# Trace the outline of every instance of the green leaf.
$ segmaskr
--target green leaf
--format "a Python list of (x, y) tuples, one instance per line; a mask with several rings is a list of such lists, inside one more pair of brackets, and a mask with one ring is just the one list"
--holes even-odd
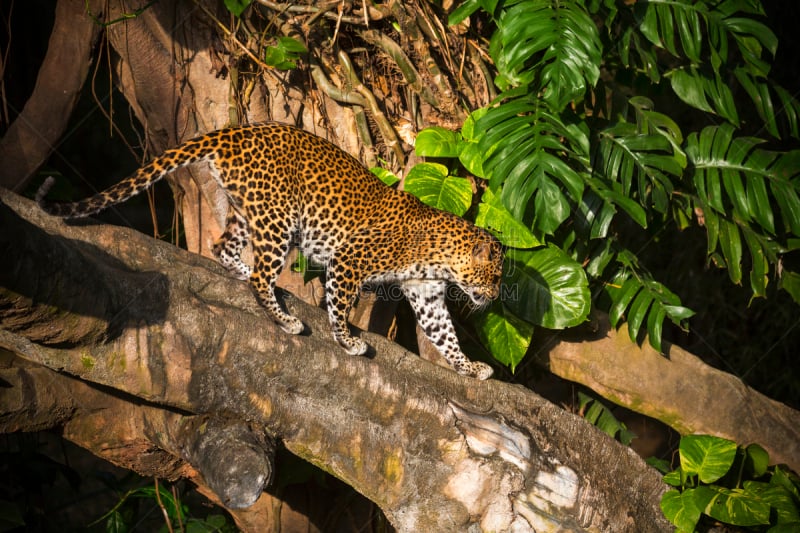
[(629, 336), (632, 342), (637, 343), (640, 328), (654, 299), (653, 295), (648, 291), (641, 291), (634, 300), (631, 305), (628, 315), (628, 326)]
[(700, 62), (700, 53), (702, 49), (702, 39), (703, 35), (699, 16), (697, 11), (683, 10), (676, 10), (675, 13), (677, 21), (677, 28), (684, 54), (693, 62)]
[(723, 20), (722, 24), (726, 30), (732, 33), (742, 54), (750, 69), (763, 76), (768, 75), (768, 66), (761, 61), (762, 47), (767, 49), (774, 58), (777, 51), (778, 39), (771, 29), (764, 24), (751, 18), (739, 17), (730, 17)]
[(481, 7), (481, 0), (466, 0), (459, 5), (455, 10), (451, 12), (448, 18), (448, 25), (456, 25), (470, 16)]
[(461, 147), (461, 151), (459, 155), (459, 160), (466, 170), (475, 176), (482, 178), (486, 177), (483, 167), (484, 154), (480, 151), (478, 142), (464, 142)]
[(787, 292), (797, 304), (800, 304), (800, 274), (792, 271), (783, 271), (779, 283), (779, 287)]
[(800, 113), (800, 100), (780, 86), (775, 85), (773, 88), (778, 96), (781, 103), (780, 107), (784, 112), (788, 130), (791, 136), (795, 138), (800, 138), (800, 120), (798, 120)]
[(570, 215), (570, 204), (556, 183), (548, 179), (542, 179), (539, 185), (538, 192), (535, 197), (534, 202), (534, 226), (545, 234), (554, 234), (556, 230)]
[(785, 471), (783, 467), (779, 466), (775, 466), (772, 477), (770, 479), (770, 485), (779, 486), (786, 490), (794, 499), (800, 501), (800, 482), (795, 474), (790, 471)]
[(294, 38), (286, 36), (282, 36), (278, 38), (278, 42), (279, 46), (289, 53), (294, 54), (304, 54), (308, 52), (306, 46), (300, 41)]
[(296, 68), (296, 62), (293, 61), (287, 58), (285, 51), (278, 47), (272, 46), (268, 46), (265, 51), (264, 60), (265, 64), (266, 64), (280, 70), (290, 70)]
[(647, 213), (638, 203), (625, 195), (609, 187), (599, 179), (593, 178), (588, 178), (586, 180), (597, 195), (608, 203), (618, 206), (624, 211), (638, 224), (643, 228), (647, 228)]
[(797, 533), (797, 531), (800, 531), (800, 521), (795, 521), (790, 523), (779, 524), (775, 526), (769, 528), (769, 533)]
[(667, 314), (676, 324), (680, 321), (685, 320), (691, 317), (696, 313), (690, 309), (682, 306), (676, 305), (670, 305), (664, 304), (663, 307)]
[(611, 301), (609, 319), (612, 326), (617, 327), (627, 310), (629, 336), (633, 342), (638, 342), (641, 327), (646, 317), (647, 331), (650, 344), (658, 351), (662, 350), (661, 339), (664, 318), (668, 318), (675, 324), (685, 329), (683, 322), (694, 314), (691, 310), (680, 305), (680, 298), (670, 291), (662, 284), (652, 279), (651, 275), (639, 267), (630, 251), (623, 250), (617, 255), (617, 260), (624, 265), (626, 270), (619, 273), (606, 287), (606, 291)]
[(574, 221), (577, 231), (583, 235), (588, 235), (589, 239), (598, 239), (607, 237), (611, 222), (616, 212), (614, 205), (601, 199), (597, 194), (590, 190), (583, 197), (574, 216)]
[(617, 39), (616, 48), (623, 64), (627, 67), (641, 72), (647, 75), (650, 81), (655, 84), (660, 82), (661, 77), (655, 48), (650, 43), (645, 41), (640, 34), (632, 26), (624, 29), (622, 35)]
[(588, 89), (598, 81), (602, 46), (599, 37), (597, 26), (586, 11), (583, 3), (572, 0), (553, 2), (549, 0), (521, 0), (503, 11), (497, 22), (498, 27), (491, 39), (489, 52), (500, 73), (496, 82), (501, 86), (521, 86), (531, 83), (536, 85), (535, 93), (541, 93), (544, 100), (554, 110), (561, 111), (571, 102), (582, 98)]
[(703, 80), (685, 69), (677, 69), (668, 74), (669, 79), (673, 90), (680, 99), (691, 106), (701, 110), (713, 113), (713, 109), (708, 103), (704, 88)]
[(685, 484), (683, 479), (681, 473), (680, 469), (672, 471), (667, 471), (668, 472), (664, 475), (663, 480), (666, 484), (676, 487), (683, 487)]
[(513, 314), (501, 301), (496, 300), (489, 309), (478, 318), (478, 332), (481, 339), (496, 360), (510, 368), (513, 373), (517, 365), (523, 358), (527, 351), (533, 336), (533, 325)]
[(589, 277), (597, 279), (601, 277), (609, 263), (614, 259), (615, 255), (614, 243), (612, 239), (603, 239), (593, 246), (584, 264), (584, 269)]
[[(639, 29), (646, 39), (684, 61), (676, 62), (682, 66), (666, 74), (674, 92), (686, 103), (698, 109), (716, 113), (738, 126), (739, 119), (733, 92), (729, 86), (730, 72), (734, 70), (737, 79), (753, 101), (768, 131), (774, 136), (779, 136), (767, 78), (771, 64), (765, 59), (765, 51), (775, 57), (778, 41), (774, 33), (760, 20), (764, 15), (760, 2), (734, 0), (718, 2), (650, 0), (646, 2), (637, 2), (634, 9), (641, 22)], [(631, 66), (632, 58), (639, 58), (638, 68), (647, 73), (655, 84), (659, 80), (655, 58), (648, 57), (646, 44), (640, 42), (635, 31), (623, 32), (619, 45), (625, 53), (620, 54), (624, 64)], [(797, 111), (800, 105), (776, 86), (774, 90), (783, 101), (783, 107), (792, 135), (797, 136)], [(738, 46), (739, 57), (729, 57), (729, 42)]]
[(769, 266), (766, 254), (758, 235), (747, 227), (741, 229), (751, 256), (751, 261), (750, 284), (754, 297), (761, 297), (766, 298), (766, 290), (768, 282), (768, 270)]
[(720, 233), (719, 238), (720, 244), (727, 266), (730, 280), (735, 284), (740, 284), (742, 276), (741, 262), (742, 254), (742, 248), (740, 234), (737, 225), (724, 219), (720, 219)]
[(307, 257), (302, 252), (298, 252), (297, 258), (291, 266), (291, 271), (298, 273), (302, 273), (303, 277), (303, 283), (308, 283), (316, 278), (320, 278), (325, 272), (324, 267), (316, 263), (309, 261)]
[(769, 168), (763, 171), (768, 179), (773, 196), (780, 208), (784, 225), (794, 236), (800, 236), (800, 197), (798, 193), (800, 189), (800, 150), (794, 150), (779, 155)]
[(280, 70), (290, 70), (296, 68), (296, 63), (301, 54), (307, 53), (307, 50), (303, 43), (291, 37), (279, 37), (275, 46), (267, 46), (265, 51), (264, 62), (268, 65)]
[(679, 445), (680, 460), (681, 468), (689, 475), (697, 475), (703, 483), (713, 483), (722, 477), (730, 470), (736, 456), (737, 444), (727, 439), (706, 435), (687, 435), (682, 438)]
[(732, 93), (727, 83), (722, 79), (718, 73), (704, 73), (693, 66), (678, 68), (664, 75), (670, 80), (672, 89), (681, 100), (691, 106), (704, 111), (717, 114), (738, 126), (739, 120)]
[(710, 489), (717, 491), (715, 495), (703, 511), (713, 518), (729, 524), (743, 526), (752, 526), (770, 523), (770, 505), (758, 497), (739, 489), (729, 489), (724, 487), (714, 486)]
[(669, 460), (663, 459), (656, 457), (652, 456), (645, 459), (646, 463), (660, 472), (665, 474), (670, 471), (671, 466)]
[[(677, 144), (682, 134), (676, 125), (658, 113), (639, 110), (637, 114), (638, 125), (621, 122), (600, 132), (600, 141), (595, 158), (594, 168), (596, 173), (602, 176), (602, 182), (610, 189), (615, 189), (625, 196), (635, 198), (642, 207), (649, 208), (653, 205), (658, 212), (665, 213), (674, 188), (673, 181), (680, 178), (686, 165), (686, 157)], [(643, 129), (653, 131), (650, 133), (642, 133)], [(632, 189), (633, 184), (637, 185), (636, 189)]]
[(752, 101), (758, 114), (763, 121), (766, 128), (773, 137), (780, 137), (777, 125), (776, 116), (768, 85), (762, 81), (758, 80), (746, 69), (742, 67), (735, 69), (734, 73), (741, 86), (745, 89)]
[(156, 500), (160, 498), (160, 504), (170, 519), (185, 522), (188, 509), (163, 483), (156, 486), (148, 486), (137, 489), (129, 493), (131, 497)]
[(703, 213), (708, 234), (708, 254), (713, 257), (719, 245), (732, 282), (740, 284), (742, 277), (742, 239), (744, 239), (751, 257), (750, 284), (756, 297), (765, 295), (770, 264), (777, 262), (777, 244), (774, 239), (783, 232), (800, 233), (800, 150), (781, 153), (758, 149), (761, 140), (749, 137), (733, 138), (734, 128), (730, 125), (705, 127), (699, 134), (690, 134), (686, 144), (686, 153), (693, 168), (693, 182)]
[(382, 167), (374, 167), (370, 168), (370, 172), (377, 176), (382, 182), (388, 186), (391, 186), (400, 181), (400, 178), (393, 173), (389, 170)]
[(760, 176), (748, 175), (746, 183), (746, 198), (748, 205), (748, 212), (768, 234), (775, 234), (775, 227), (773, 213), (766, 185), (766, 179)]
[(462, 126), (461, 133), (463, 138), (460, 147), (459, 159), (461, 163), (468, 171), (474, 175), (482, 178), (486, 177), (483, 167), (483, 161), (492, 152), (485, 152), (480, 149), (478, 140), (480, 136), (476, 134), (475, 129), (476, 121), (485, 115), (488, 110), (487, 108), (481, 108), (472, 112), (467, 118)]
[(429, 157), (439, 157), (454, 158), (459, 156), (460, 149), (459, 144), (460, 139), (457, 133), (438, 126), (424, 128), (417, 136), (415, 143), (415, 150), (417, 155)]
[(580, 324), (587, 318), (590, 307), (591, 298), (585, 273), (581, 266), (559, 248), (551, 246), (530, 251), (511, 250), (507, 253), (506, 286), (513, 288), (513, 297), (507, 297), (504, 303), (514, 314), (531, 323), (552, 329), (560, 329)]
[(620, 422), (606, 406), (600, 401), (579, 391), (578, 396), (580, 409), (585, 419), (613, 438), (617, 438), (617, 434), (621, 443), (627, 446), (637, 436), (627, 428), (624, 423)]
[(688, 489), (682, 492), (674, 489), (667, 491), (662, 497), (660, 504), (662, 511), (667, 519), (681, 531), (689, 532), (693, 532), (707, 503), (713, 497), (713, 493), (706, 487), (699, 487), (695, 489)]
[(126, 533), (130, 530), (130, 526), (123, 513), (117, 510), (113, 510), (108, 515), (105, 525), (105, 529), (107, 533)]
[(678, 55), (674, 37), (674, 23), (671, 12), (668, 6), (662, 5), (658, 2), (648, 2), (645, 6), (645, 10), (643, 14), (640, 29), (642, 33), (652, 44), (666, 49), (674, 56)]
[(462, 125), (461, 132), (462, 136), (465, 141), (476, 142), (480, 141), (480, 134), (476, 130), (476, 122), (488, 113), (488, 108), (479, 108), (469, 114)]
[(472, 186), (468, 179), (448, 175), (447, 167), (436, 163), (419, 163), (410, 170), (404, 182), (404, 190), (416, 196), (424, 203), (433, 207), (462, 216), (470, 206), (472, 201)]
[[(569, 127), (532, 97), (512, 100), (490, 110), (477, 122), (475, 129), (481, 132), (478, 149), (486, 155), (482, 167), (489, 179), (490, 187), (495, 191), (500, 191), (500, 198), (514, 217), (523, 222), (533, 224), (534, 230), (551, 233), (559, 220), (563, 220), (566, 202), (580, 202), (583, 193), (584, 176), (572, 168), (565, 160), (571, 157), (581, 159), (588, 142), (586, 132)], [(557, 199), (557, 209), (551, 216), (541, 209), (535, 209), (535, 213), (531, 213), (531, 201), (535, 203), (538, 195), (546, 195), (535, 207), (540, 208), (550, 200)], [(574, 151), (563, 143), (567, 141)]]
[(754, 477), (759, 477), (765, 474), (769, 465), (769, 454), (764, 448), (757, 444), (754, 443), (749, 445), (745, 449), (746, 465), (750, 473)]
[[(792, 491), (781, 484), (777, 483), (773, 483), (773, 479), (768, 483), (749, 480), (744, 481), (743, 486), (746, 493), (755, 495), (772, 508), (777, 516), (777, 522), (780, 524), (791, 524), (800, 525), (800, 508)], [(773, 528), (768, 531), (772, 532)]]
[(656, 303), (648, 314), (647, 320), (647, 329), (651, 346), (659, 353), (663, 353), (662, 348), (662, 342), (663, 322), (666, 316), (666, 311), (665, 306), (659, 305)]
[(252, 0), (224, 0), (224, 3), (227, 9), (236, 17), (240, 17), (243, 12), (250, 4)]
[(608, 292), (611, 294), (612, 304), (609, 313), (610, 322), (613, 327), (617, 327), (625, 312), (628, 306), (635, 296), (641, 289), (641, 283), (635, 278), (630, 278), (622, 285), (618, 287), (614, 287)]
[(516, 248), (533, 248), (544, 244), (535, 237), (526, 226), (513, 217), (495, 194), (487, 187), (478, 208), (475, 224), (489, 230), (506, 246)]

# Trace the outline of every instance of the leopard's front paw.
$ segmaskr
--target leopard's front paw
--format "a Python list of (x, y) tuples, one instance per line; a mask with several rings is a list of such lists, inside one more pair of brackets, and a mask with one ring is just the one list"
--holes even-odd
[(304, 331), (305, 327), (302, 321), (295, 317), (289, 316), (285, 321), (279, 324), (279, 325), (283, 331), (289, 334), (296, 335), (300, 334)]
[(339, 343), (349, 355), (362, 355), (367, 352), (368, 346), (366, 342), (357, 337), (348, 336), (336, 339)]
[(252, 269), (246, 264), (242, 263), (240, 267), (229, 269), (232, 275), (237, 279), (243, 281), (248, 281), (252, 274)]
[(481, 362), (475, 362), (473, 361), (464, 363), (455, 370), (460, 374), (476, 378), (480, 380), (485, 380), (491, 377), (494, 371), (488, 364)]

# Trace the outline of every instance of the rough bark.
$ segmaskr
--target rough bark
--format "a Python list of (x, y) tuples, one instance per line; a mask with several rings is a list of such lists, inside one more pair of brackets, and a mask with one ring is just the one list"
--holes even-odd
[[(216, 24), (229, 18), (220, 2), (156, 2), (134, 18), (110, 25), (107, 30), (107, 38), (116, 55), (114, 71), (118, 86), (146, 131), (146, 149), (156, 154), (202, 133), (230, 125), (272, 120), (299, 125), (334, 142), (352, 153), (359, 151), (350, 111), (337, 105), (324, 106), (330, 99), (321, 94), (313, 103), (302, 85), (290, 81), (290, 74), (273, 71), (249, 80), (240, 72), (241, 46), (229, 33), (227, 38), (218, 34)], [(210, 257), (212, 245), (223, 231), (229, 203), (207, 168), (195, 166), (189, 169), (181, 169), (168, 178), (176, 192), (176, 206), (181, 218), (181, 231), (189, 251)], [(118, 20), (131, 10), (124, 1), (109, 2), (106, 20)], [(320, 116), (326, 116), (329, 127), (323, 126)]]
[[(144, 148), (156, 154), (204, 132), (220, 128), (235, 122), (229, 114), (231, 82), (226, 76), (227, 66), (219, 60), (217, 50), (222, 48), (214, 30), (197, 6), (186, 2), (158, 2), (150, 6), (134, 19), (108, 26), (107, 38), (115, 53), (114, 71), (118, 86), (146, 131), (147, 142)], [(197, 167), (178, 171), (170, 179), (176, 194), (176, 207), (182, 218), (181, 229), (189, 250), (209, 256), (214, 241), (223, 231), (228, 202), (206, 168)], [(117, 20), (130, 9), (124, 2), (109, 2), (108, 20)]]
[[(634, 454), (577, 417), (558, 408), (524, 388), (496, 381), (478, 382), (430, 364), (379, 336), (364, 334), (374, 351), (373, 357), (348, 357), (329, 337), (324, 312), (289, 298), (288, 307), (305, 321), (312, 333), (308, 336), (287, 336), (263, 315), (246, 285), (221, 275), (221, 269), (207, 260), (123, 228), (93, 225), (68, 226), (40, 213), (31, 203), (4, 192), (2, 249), (12, 264), (41, 266), (3, 273), (1, 346), (31, 361), (101, 384), (155, 405), (194, 414), (249, 421), (252, 427), (267, 428), (293, 452), (345, 481), (380, 506), (398, 531), (457, 531), (478, 523), (483, 530), (535, 530), (669, 531), (657, 503), (664, 488), (659, 475)], [(95, 279), (92, 291), (82, 297), (59, 292), (70, 280), (44, 282), (56, 271), (75, 272), (91, 268)], [(54, 336), (52, 331), (70, 331), (75, 314), (90, 315), (105, 332), (104, 341), (91, 334), (85, 344), (75, 332)], [(54, 311), (44, 323), (24, 323), (22, 310), (46, 309)], [(49, 338), (69, 338), (69, 342), (50, 343)]]

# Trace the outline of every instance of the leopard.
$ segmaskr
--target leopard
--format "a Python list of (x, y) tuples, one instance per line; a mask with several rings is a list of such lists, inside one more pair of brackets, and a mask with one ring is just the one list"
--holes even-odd
[[(445, 296), (453, 285), (465, 294), (470, 308), (483, 309), (499, 296), (505, 250), (495, 235), (463, 218), (427, 205), (406, 191), (385, 184), (354, 157), (331, 142), (301, 128), (277, 122), (263, 122), (214, 130), (167, 150), (118, 183), (86, 199), (70, 202), (52, 202), (46, 198), (56, 179), (48, 176), (34, 197), (43, 211), (66, 220), (90, 216), (136, 195), (179, 168), (202, 162), (210, 163), (211, 173), (230, 203), (224, 232), (211, 248), (214, 256), (233, 277), (248, 283), (267, 315), (286, 333), (296, 335), (305, 332), (303, 321), (285, 311), (276, 295), (276, 281), (287, 260), (290, 247), (296, 244), (307, 259), (325, 268), (324, 289), (329, 322), (334, 339), (349, 355), (364, 355), (369, 347), (363, 339), (351, 334), (347, 320), (361, 290), (380, 284), (399, 284), (422, 331), (456, 373), (485, 381), (494, 374), (491, 365), (469, 359), (461, 350)], [(247, 244), (252, 244), (252, 266), (244, 262), (241, 255)]]

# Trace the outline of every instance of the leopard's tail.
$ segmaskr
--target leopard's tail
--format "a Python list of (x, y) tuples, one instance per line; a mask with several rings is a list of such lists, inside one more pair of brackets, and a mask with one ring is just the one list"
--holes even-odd
[(65, 203), (48, 201), (46, 197), (55, 182), (55, 178), (51, 176), (47, 178), (37, 191), (35, 198), (38, 205), (46, 212), (52, 215), (67, 218), (78, 218), (92, 215), (116, 204), (123, 202), (148, 188), (168, 174), (184, 166), (207, 159), (215, 152), (207, 145), (195, 140), (191, 140), (180, 147), (168, 150), (144, 166), (137, 170), (134, 174), (109, 188), (83, 200)]

